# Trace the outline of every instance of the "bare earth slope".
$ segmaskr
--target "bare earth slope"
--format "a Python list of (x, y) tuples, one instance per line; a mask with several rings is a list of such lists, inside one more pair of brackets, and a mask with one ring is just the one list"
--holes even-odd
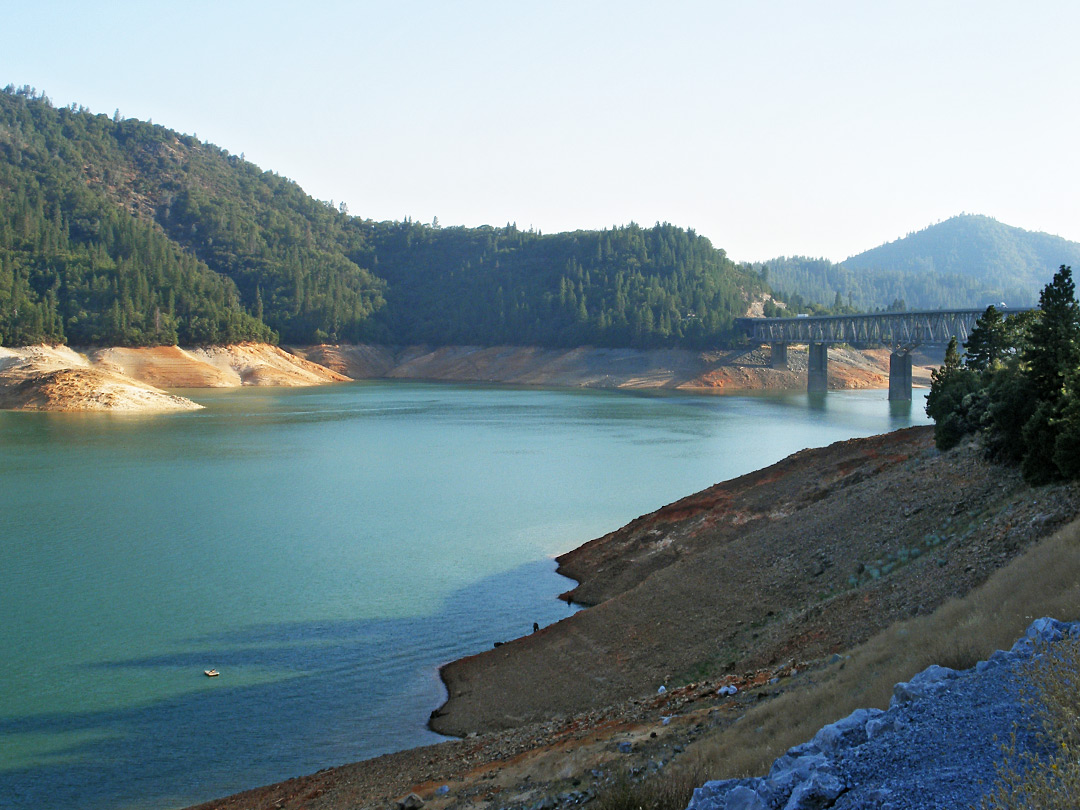
[(173, 346), (142, 348), (123, 347), (75, 350), (67, 347), (32, 346), (14, 349), (0, 348), (0, 409), (75, 411), (93, 410), (146, 412), (193, 409), (202, 407), (185, 398), (166, 393), (160, 388), (205, 388), (255, 385), (278, 386), (307, 386), (347, 380), (349, 378), (271, 345), (247, 343), (220, 347), (184, 349)]
[[(443, 668), (449, 701), (432, 716), (432, 728), (449, 735), (506, 728), (655, 691), (662, 684), (701, 672), (774, 665), (792, 657), (812, 658), (854, 645), (895, 620), (933, 609), (955, 593), (969, 590), (1041, 532), (1077, 512), (1073, 493), (1059, 503), (1049, 496), (1032, 506), (1028, 488), (1012, 470), (989, 466), (973, 451), (942, 456), (933, 447), (929, 426), (800, 452), (773, 466), (690, 496), (559, 558), (561, 572), (582, 582), (568, 597), (593, 606), (539, 632)], [(975, 524), (985, 524), (978, 539), (970, 534)]]
[[(805, 388), (807, 357), (806, 348), (793, 348), (789, 354), (790, 370), (771, 369), (768, 348), (702, 352), (675, 349), (659, 350), (607, 349), (598, 348), (550, 349), (511, 346), (491, 347), (393, 347), (366, 345), (323, 345), (308, 347), (289, 347), (292, 352), (355, 379), (394, 378), (575, 387), (704, 390), (781, 390)], [(831, 389), (888, 387), (888, 352), (884, 350), (859, 351), (835, 347), (829, 351)], [(923, 367), (916, 367), (914, 375), (915, 383), (929, 385), (929, 371)]]
[(65, 347), (34, 346), (20, 349), (0, 348), (0, 410), (124, 411), (158, 412), (197, 409), (202, 407), (187, 399), (170, 394), (111, 369), (95, 367), (83, 356)]
[(234, 387), (250, 385), (281, 386), (304, 386), (346, 381), (348, 377), (269, 344), (244, 343), (226, 346), (183, 349), (173, 346), (146, 348), (113, 348), (90, 350), (87, 354), (96, 365), (108, 366), (143, 382), (170, 388)]

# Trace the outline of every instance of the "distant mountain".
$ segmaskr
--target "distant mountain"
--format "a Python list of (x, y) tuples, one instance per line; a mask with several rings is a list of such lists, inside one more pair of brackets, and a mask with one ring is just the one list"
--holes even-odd
[(733, 320), (766, 291), (763, 281), (692, 230), (663, 224), (549, 234), (506, 227), (444, 228), (412, 222), (380, 222), (349, 215), (346, 207), (313, 199), (295, 183), (213, 145), (151, 123), (92, 113), (75, 105), (57, 108), (30, 87), (0, 91), (0, 345), (43, 341), (122, 345), (199, 344), (278, 339), (294, 343), (375, 341), (389, 343), (652, 346), (714, 346), (733, 338)]
[(901, 302), (910, 310), (949, 307), (979, 307), (1004, 302), (1011, 306), (1035, 305), (1040, 291), (1061, 264), (1080, 266), (1080, 244), (1055, 236), (1006, 225), (986, 216), (963, 214), (854, 256), (839, 264), (805, 257), (782, 257), (757, 265), (758, 269), (768, 267), (767, 280), (775, 290), (830, 306), (839, 299), (861, 309), (885, 308)]

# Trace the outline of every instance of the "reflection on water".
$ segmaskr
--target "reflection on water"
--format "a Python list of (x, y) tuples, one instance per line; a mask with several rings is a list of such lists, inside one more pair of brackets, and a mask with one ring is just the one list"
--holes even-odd
[[(443, 697), (436, 666), (566, 616), (567, 606), (553, 598), (567, 587), (549, 558), (694, 491), (776, 461), (794, 450), (925, 421), (920, 404), (901, 411), (880, 392), (712, 397), (581, 391), (546, 391), (404, 383), (363, 383), (312, 389), (197, 392), (204, 411), (161, 416), (0, 413), (0, 482), (7, 506), (0, 515), (0, 807), (171, 807), (435, 739), (424, 722)], [(217, 680), (201, 676), (211, 666), (223, 673)]]
[(912, 400), (895, 400), (889, 402), (889, 413), (891, 418), (901, 422), (905, 422), (909, 420), (913, 412), (914, 404)]

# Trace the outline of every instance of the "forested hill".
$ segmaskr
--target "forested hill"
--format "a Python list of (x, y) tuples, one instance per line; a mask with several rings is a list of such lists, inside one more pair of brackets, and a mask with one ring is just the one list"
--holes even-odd
[(380, 339), (389, 342), (631, 346), (639, 347), (673, 345), (692, 347), (712, 346), (729, 338), (733, 319), (745, 313), (749, 298), (766, 290), (758, 276), (735, 266), (703, 236), (666, 224), (648, 228), (631, 225), (598, 232), (583, 231), (545, 235), (508, 226), (501, 228), (432, 228), (411, 223), (364, 223), (379, 275), (387, 280), (387, 307), (375, 316)]
[(885, 308), (896, 303), (911, 309), (950, 307), (983, 307), (1004, 302), (1010, 306), (1032, 306), (1036, 301), (1040, 289), (1051, 279), (1059, 265), (1080, 265), (1080, 244), (1052, 235), (1008, 226), (987, 216), (961, 215), (851, 257), (839, 264), (805, 257), (783, 257), (763, 263), (769, 283), (779, 291), (824, 304), (834, 304), (838, 293), (843, 302), (861, 309)]
[(0, 343), (65, 342), (77, 344), (208, 344), (250, 339), (296, 342), (347, 341), (624, 346), (707, 346), (730, 339), (732, 322), (765, 287), (758, 275), (735, 265), (703, 236), (669, 225), (547, 235), (507, 227), (445, 228), (411, 222), (373, 222), (306, 195), (298, 185), (213, 145), (151, 123), (92, 113), (76, 106), (58, 108), (30, 89), (0, 91)]

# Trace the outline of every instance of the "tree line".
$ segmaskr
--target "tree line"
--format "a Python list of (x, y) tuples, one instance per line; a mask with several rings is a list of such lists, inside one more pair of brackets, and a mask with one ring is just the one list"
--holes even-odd
[(666, 223), (549, 235), (507, 227), (445, 228), (410, 221), (378, 222), (348, 215), (347, 206), (313, 199), (296, 184), (217, 147), (150, 123), (91, 113), (74, 105), (57, 109), (34, 89), (8, 87), (0, 95), (0, 343), (58, 342), (140, 344), (276, 340), (299, 343), (348, 341), (619, 346), (709, 346), (735, 339), (731, 322), (768, 288), (757, 273), (733, 263), (704, 237)]
[(1070, 266), (1062, 265), (1040, 295), (1038, 310), (1006, 316), (990, 305), (973, 328), (961, 356), (955, 337), (949, 345), (944, 364), (934, 372), (925, 410), (935, 421), (935, 441), (940, 450), (950, 449), (968, 436), (977, 436), (990, 458), (1005, 463), (1018, 464), (1026, 480), (1035, 484), (1080, 477), (1080, 313)]

